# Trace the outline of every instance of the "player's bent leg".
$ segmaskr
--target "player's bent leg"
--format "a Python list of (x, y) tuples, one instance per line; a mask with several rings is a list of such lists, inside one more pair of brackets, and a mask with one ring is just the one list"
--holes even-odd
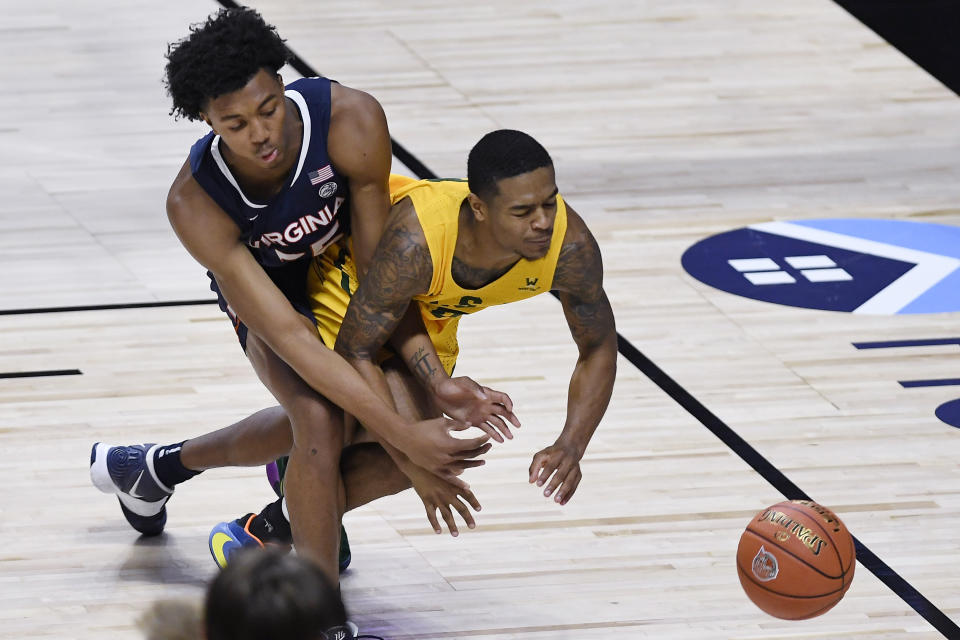
[(260, 411), (230, 426), (183, 442), (162, 446), (153, 444), (137, 445), (113, 445), (97, 442), (91, 449), (90, 470), (92, 483), (103, 492), (117, 495), (123, 515), (131, 526), (144, 535), (157, 535), (162, 532), (167, 518), (166, 505), (176, 485), (193, 477), (205, 469), (230, 466), (253, 466), (267, 463), (289, 452), (292, 442), (290, 423), (282, 407), (272, 407)]
[(294, 541), (300, 554), (316, 562), (335, 584), (338, 578), (337, 555), (343, 500), (343, 489), (339, 466), (340, 455), (343, 447), (343, 427), (342, 410), (323, 398), (301, 380), (298, 375), (255, 335), (247, 334), (247, 353), (260, 379), (281, 403), (292, 425), (293, 441), (285, 482), (286, 503)]
[(257, 466), (267, 464), (289, 453), (292, 445), (292, 433), (289, 420), (283, 407), (277, 406), (261, 410), (229, 426), (185, 441), (180, 455), (182, 463), (188, 468), (199, 471), (214, 468), (236, 466)]

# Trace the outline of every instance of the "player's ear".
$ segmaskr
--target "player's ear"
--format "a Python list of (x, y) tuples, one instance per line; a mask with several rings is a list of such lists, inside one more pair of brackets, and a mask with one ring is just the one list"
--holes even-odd
[(486, 205), (480, 197), (472, 193), (467, 196), (470, 209), (474, 217), (478, 221), (484, 221), (487, 217), (487, 210)]

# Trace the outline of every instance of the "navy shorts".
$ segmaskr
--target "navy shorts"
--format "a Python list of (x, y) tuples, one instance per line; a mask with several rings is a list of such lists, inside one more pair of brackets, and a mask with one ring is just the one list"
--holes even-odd
[[(312, 312), (307, 292), (307, 276), (312, 260), (302, 259), (280, 267), (262, 267), (267, 274), (285, 296), (297, 312), (305, 316), (316, 326), (316, 320)], [(207, 274), (211, 281), (210, 288), (217, 296), (219, 308), (226, 313), (232, 322), (241, 346), (245, 352), (248, 329), (226, 301), (213, 274), (208, 270)]]

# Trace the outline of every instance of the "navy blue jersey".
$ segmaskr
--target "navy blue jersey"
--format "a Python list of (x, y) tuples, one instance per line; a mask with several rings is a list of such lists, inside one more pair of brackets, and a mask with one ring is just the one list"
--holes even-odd
[(240, 228), (242, 241), (249, 247), (256, 260), (266, 268), (276, 267), (300, 260), (307, 262), (341, 236), (349, 234), (349, 201), (347, 179), (336, 172), (326, 151), (331, 108), (330, 80), (325, 78), (301, 78), (287, 85), (285, 95), (293, 101), (299, 111), (303, 124), (303, 141), (298, 160), (284, 188), (267, 202), (254, 202), (245, 195), (220, 152), (220, 137), (211, 132), (196, 142), (190, 150), (190, 164), (193, 177), (200, 185)]

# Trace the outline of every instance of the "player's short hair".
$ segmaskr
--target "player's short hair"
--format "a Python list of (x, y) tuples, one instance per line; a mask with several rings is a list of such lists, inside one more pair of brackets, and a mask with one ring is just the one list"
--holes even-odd
[(221, 95), (243, 88), (261, 68), (276, 74), (289, 58), (289, 52), (273, 26), (266, 24), (258, 12), (248, 8), (222, 9), (203, 23), (191, 25), (189, 36), (168, 45), (165, 84), (173, 103), (170, 113), (177, 118), (184, 117), (190, 120), (199, 120), (208, 101)]
[(215, 579), (208, 589), (205, 605), (205, 627), (208, 640), (258, 640), (264, 638), (281, 638), (285, 640), (320, 640), (326, 638), (322, 631), (346, 624), (346, 613), (341, 598), (319, 567), (301, 557), (282, 554), (276, 551), (256, 549), (239, 553)]
[(544, 167), (553, 166), (552, 159), (544, 147), (528, 134), (515, 130), (503, 129), (488, 133), (473, 147), (468, 156), (467, 169), (468, 184), (470, 191), (482, 199), (487, 200), (498, 195), (497, 181), (516, 176)]

